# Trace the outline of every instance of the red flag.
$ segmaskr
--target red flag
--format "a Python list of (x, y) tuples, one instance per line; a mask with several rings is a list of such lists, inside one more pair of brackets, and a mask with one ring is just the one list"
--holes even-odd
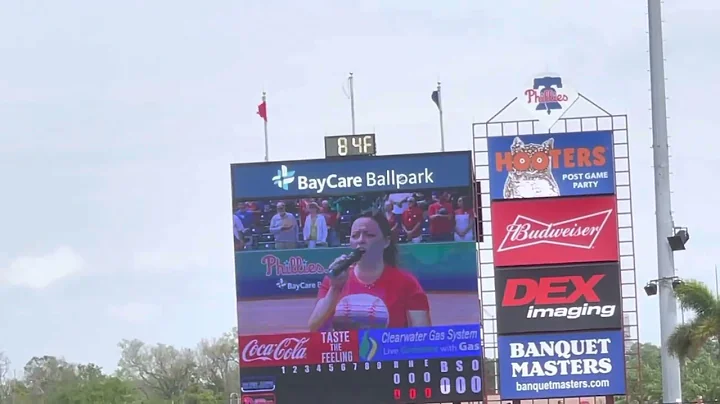
[(258, 105), (257, 114), (267, 122), (267, 110), (266, 101), (264, 101)]

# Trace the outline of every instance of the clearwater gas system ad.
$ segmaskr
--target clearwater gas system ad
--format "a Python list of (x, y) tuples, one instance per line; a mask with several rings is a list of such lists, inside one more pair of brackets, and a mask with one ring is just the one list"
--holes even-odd
[[(266, 391), (252, 391), (255, 385), (271, 389), (277, 403), (292, 403), (300, 390), (314, 403), (473, 401), (482, 395), (482, 350), (478, 300), (474, 179), (470, 151), (427, 154), (235, 165), (231, 166), (238, 324), (242, 381), (248, 394), (270, 394)], [(353, 264), (346, 260), (353, 253), (359, 254)], [(328, 272), (346, 262), (335, 276)]]

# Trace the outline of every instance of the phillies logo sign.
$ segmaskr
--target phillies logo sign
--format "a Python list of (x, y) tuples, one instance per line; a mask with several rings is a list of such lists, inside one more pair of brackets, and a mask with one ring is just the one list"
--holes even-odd
[(497, 202), (493, 202), (491, 208), (495, 266), (512, 266), (607, 261), (616, 261), (618, 257), (618, 238), (616, 202), (615, 197), (611, 195), (576, 198), (525, 199)]
[(525, 88), (522, 93), (518, 98), (525, 107), (540, 124), (548, 128), (552, 127), (562, 115), (579, 97), (579, 93), (573, 89), (564, 81), (560, 75), (550, 73), (546, 73), (532, 79), (532, 88)]

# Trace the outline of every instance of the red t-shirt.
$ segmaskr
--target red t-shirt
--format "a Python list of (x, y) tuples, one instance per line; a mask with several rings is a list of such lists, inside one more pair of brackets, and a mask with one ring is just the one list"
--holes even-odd
[(300, 222), (301, 226), (304, 225), (306, 217), (310, 214), (309, 213), (307, 207), (309, 203), (305, 199), (301, 199), (298, 204), (299, 215), (300, 217)]
[(389, 218), (387, 214), (385, 215), (390, 227), (392, 231), (392, 236), (395, 241), (397, 241), (399, 232), (399, 226), (393, 230), (397, 222), (397, 219), (396, 215), (391, 213)]
[(451, 203), (447, 202), (436, 202), (429, 206), (428, 213), (430, 217), (430, 233), (434, 235), (438, 234), (451, 233), (453, 230), (452, 216), (448, 218), (442, 217), (438, 217), (433, 220), (432, 216), (438, 213), (440, 209), (445, 208), (448, 215), (452, 215), (453, 209)]
[(334, 228), (337, 223), (337, 212), (336, 212), (331, 209), (326, 209), (328, 210), (323, 210), (323, 214), (325, 218), (326, 222), (328, 228)]
[[(340, 330), (372, 328), (405, 328), (409, 326), (407, 313), (412, 310), (423, 311), (429, 311), (428, 297), (415, 277), (408, 272), (391, 266), (386, 266), (381, 276), (370, 286), (360, 282), (355, 275), (353, 268), (349, 269), (349, 277), (340, 294), (341, 298), (331, 318), (331, 323), (326, 327)], [(330, 279), (326, 276), (319, 288), (318, 299), (325, 297), (330, 289)]]
[[(419, 207), (409, 207), (402, 215), (402, 221), (404, 226), (410, 231), (419, 223), (424, 219), (423, 210)], [(421, 230), (419, 228), (417, 234), (408, 235), (414, 238), (420, 235)]]

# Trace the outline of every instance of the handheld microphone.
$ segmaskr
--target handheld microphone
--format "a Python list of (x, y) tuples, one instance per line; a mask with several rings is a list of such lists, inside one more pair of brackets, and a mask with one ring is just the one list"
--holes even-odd
[(329, 271), (330, 275), (334, 277), (339, 275), (343, 272), (349, 269), (349, 267), (360, 260), (362, 256), (365, 252), (365, 248), (357, 248), (350, 253), (345, 259), (338, 262), (330, 266)]

